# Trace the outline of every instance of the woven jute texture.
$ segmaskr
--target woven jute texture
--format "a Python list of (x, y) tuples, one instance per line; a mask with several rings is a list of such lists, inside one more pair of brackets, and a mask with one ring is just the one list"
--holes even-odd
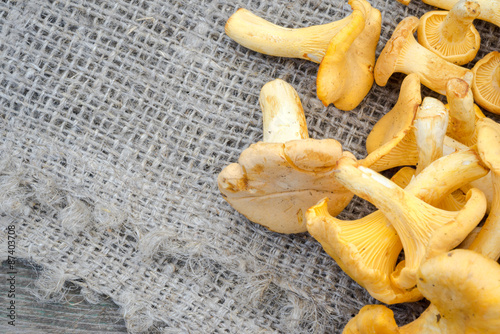
[[(187, 0), (60, 0), (1, 1), (0, 7), (0, 176), (1, 259), (6, 259), (8, 225), (15, 225), (17, 257), (40, 264), (45, 270), (33, 290), (42, 298), (58, 298), (66, 281), (75, 282), (90, 301), (107, 294), (120, 306), (130, 332), (199, 333), (340, 333), (344, 325), (364, 304), (377, 302), (347, 276), (308, 233), (281, 236), (249, 221), (225, 203), (217, 188), (216, 177), (225, 165), (236, 161), (244, 148), (262, 139), (262, 118), (258, 103), (259, 90), (267, 82), (279, 77), (294, 86), (302, 100), (311, 138), (335, 138), (360, 159), (365, 155), (365, 138), (376, 121), (395, 104), (404, 75), (394, 74), (386, 87), (374, 86), (361, 105), (351, 112), (342, 112), (331, 106), (326, 109), (316, 97), (315, 82), (318, 65), (304, 60), (273, 57), (252, 52), (231, 40), (224, 32), (225, 21), (241, 6), (272, 22), (287, 27), (300, 27), (330, 22), (345, 17), (352, 11), (346, 1), (303, 0), (299, 1)], [(407, 7), (393, 0), (371, 0), (383, 15), (382, 33), (377, 51), (378, 55), (400, 19), (409, 15), (419, 16), (433, 8), (415, 0)], [(483, 39), (477, 59), (498, 48), (499, 28), (484, 22), (476, 22)], [(391, 306), (400, 324), (414, 320), (426, 306), (425, 302)], [(361, 218), (374, 208), (356, 197), (339, 217), (346, 219)], [(424, 88), (424, 95), (437, 95)]]

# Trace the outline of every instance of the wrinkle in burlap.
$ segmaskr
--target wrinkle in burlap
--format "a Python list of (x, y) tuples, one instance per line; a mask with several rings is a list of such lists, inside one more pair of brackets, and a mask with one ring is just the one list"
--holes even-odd
[[(92, 299), (95, 293), (108, 295), (121, 307), (130, 332), (153, 331), (187, 333), (275, 333), (338, 332), (363, 305), (375, 302), (361, 287), (350, 279), (308, 234), (280, 236), (248, 221), (221, 199), (215, 178), (225, 165), (236, 161), (242, 150), (263, 137), (258, 97), (262, 85), (278, 77), (294, 85), (302, 100), (312, 138), (335, 138), (359, 158), (365, 156), (365, 138), (375, 122), (395, 104), (403, 75), (394, 75), (387, 87), (374, 86), (367, 98), (353, 112), (341, 112), (332, 106), (325, 109), (315, 95), (315, 82), (318, 65), (304, 60), (271, 57), (249, 51), (224, 35), (224, 23), (241, 6), (281, 26), (296, 27), (325, 23), (345, 17), (352, 11), (345, 1), (262, 1), (60, 0), (1, 1), (0, 7), (0, 218), (4, 243), (8, 225), (14, 225), (17, 236), (16, 255), (45, 267), (36, 289), (40, 297), (55, 298), (66, 280), (74, 282)], [(407, 7), (391, 0), (372, 0), (372, 5), (382, 11), (383, 25), (377, 55), (400, 20), (407, 15), (421, 15), (432, 8), (415, 0)], [(477, 23), (484, 42), (477, 59), (498, 47), (498, 28), (483, 22)], [(416, 318), (426, 305), (418, 303), (392, 306), (400, 324)], [(359, 218), (374, 209), (357, 198), (340, 216), (347, 219)]]

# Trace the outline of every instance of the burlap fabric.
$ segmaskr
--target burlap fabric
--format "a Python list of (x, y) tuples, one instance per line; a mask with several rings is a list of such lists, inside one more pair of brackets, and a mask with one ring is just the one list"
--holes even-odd
[[(248, 221), (221, 199), (215, 179), (224, 166), (236, 160), (243, 149), (262, 138), (261, 115), (257, 100), (261, 88), (266, 82), (280, 77), (294, 86), (302, 100), (312, 138), (335, 138), (359, 158), (365, 156), (365, 137), (377, 120), (395, 104), (403, 75), (394, 75), (386, 87), (375, 86), (360, 106), (351, 112), (342, 112), (331, 106), (325, 109), (315, 95), (316, 63), (266, 56), (242, 48), (224, 34), (224, 25), (228, 17), (242, 6), (273, 22), (291, 28), (331, 22), (351, 13), (346, 1), (244, 1), (208, 0), (204, 1), (142, 0), (22, 0), (0, 2), (0, 206), (2, 259), (7, 258), (7, 225), (16, 225), (16, 256), (42, 265), (45, 269), (35, 290), (42, 298), (57, 298), (66, 280), (80, 285), (90, 301), (102, 294), (110, 296), (121, 308), (130, 332), (199, 333), (339, 333), (347, 322), (364, 304), (377, 302), (347, 276), (309, 235), (278, 235)], [(422, 14), (432, 8), (415, 0), (407, 8), (393, 0), (371, 0), (372, 5), (383, 13), (382, 33), (377, 55), (402, 17)], [(485, 22), (476, 23), (484, 39), (478, 59), (498, 47), (499, 29)], [(413, 320), (425, 307), (425, 302), (392, 306), (400, 324)], [(360, 218), (374, 208), (356, 198), (340, 216), (347, 219)]]

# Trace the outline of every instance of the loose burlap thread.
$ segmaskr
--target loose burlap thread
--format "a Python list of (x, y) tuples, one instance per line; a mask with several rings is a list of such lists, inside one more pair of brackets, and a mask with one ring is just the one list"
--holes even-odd
[[(0, 208), (2, 260), (6, 258), (7, 225), (15, 225), (18, 256), (45, 268), (34, 290), (40, 298), (53, 299), (62, 294), (64, 282), (70, 281), (82, 287), (82, 293), (94, 302), (99, 294), (110, 296), (120, 307), (130, 332), (197, 333), (340, 333), (344, 325), (365, 304), (377, 302), (347, 276), (308, 234), (278, 235), (248, 221), (221, 198), (215, 179), (224, 166), (235, 161), (243, 149), (262, 139), (261, 114), (258, 103), (259, 90), (267, 82), (280, 77), (297, 89), (305, 109), (310, 135), (314, 138), (335, 138), (360, 159), (365, 155), (365, 138), (376, 121), (395, 104), (403, 75), (395, 74), (386, 87), (374, 86), (361, 105), (351, 112), (342, 112), (331, 106), (325, 109), (314, 93), (318, 65), (304, 60), (272, 57), (247, 50), (224, 35), (224, 25), (229, 16), (242, 6), (274, 23), (287, 27), (300, 27), (330, 22), (344, 17), (352, 11), (345, 1), (262, 1), (60, 0), (19, 0), (0, 3)], [(415, 0), (407, 8), (393, 0), (371, 0), (383, 15), (382, 31), (377, 56), (399, 21), (409, 15), (420, 15), (433, 8)], [(499, 29), (485, 22), (476, 22), (483, 40), (477, 59), (498, 48)], [(400, 325), (414, 319), (425, 309), (425, 302), (391, 306)], [(374, 208), (357, 197), (340, 216), (345, 219), (361, 218)], [(437, 96), (424, 88), (425, 95)]]

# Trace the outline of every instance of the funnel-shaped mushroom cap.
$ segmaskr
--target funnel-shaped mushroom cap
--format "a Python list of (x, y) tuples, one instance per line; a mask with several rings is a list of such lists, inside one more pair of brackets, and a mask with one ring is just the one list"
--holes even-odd
[(477, 145), (479, 153), (481, 157), (484, 162), (491, 170), (495, 174), (500, 174), (500, 124), (496, 122), (489, 118), (483, 118), (477, 121), (478, 131), (478, 141)]
[(366, 140), (366, 148), (368, 155), (385, 144), (397, 138), (403, 138), (410, 130), (418, 108), (422, 101), (420, 81), (417, 74), (411, 74), (405, 77), (401, 85), (399, 96), (397, 101), (393, 108), (380, 119), (373, 127)]
[(385, 216), (394, 227), (401, 239), (405, 252), (405, 267), (393, 275), (394, 283), (403, 288), (412, 288), (416, 283), (416, 271), (420, 263), (424, 259), (449, 250), (458, 245), (480, 221), (484, 215), (486, 208), (486, 200), (483, 193), (474, 188), (469, 191), (467, 197), (468, 201), (460, 211), (444, 211), (424, 202), (374, 171), (359, 165), (356, 161), (343, 157), (338, 162), (335, 175), (338, 181), (353, 193), (375, 205)]
[(242, 152), (238, 163), (229, 165), (219, 174), (218, 181), (219, 188), (225, 199), (238, 211), (244, 215), (250, 220), (265, 226), (271, 230), (282, 233), (297, 233), (306, 231), (306, 223), (304, 217), (305, 211), (324, 197), (329, 197), (329, 210), (333, 216), (341, 212), (350, 201), (353, 195), (335, 181), (333, 170), (339, 157), (343, 156), (340, 143), (332, 139), (317, 140), (311, 139), (303, 139), (281, 143), (255, 143)]
[(479, 153), (483, 161), (491, 170), (491, 187), (493, 190), (493, 195), (491, 207), (489, 215), (478, 235), (469, 248), (495, 260), (500, 259), (500, 124), (488, 118), (484, 118), (478, 121), (478, 141), (477, 145)]
[(345, 334), (399, 334), (400, 332), (395, 320), (393, 311), (382, 305), (365, 305), (354, 318), (351, 319), (344, 328), (342, 333)]
[(436, 308), (441, 319), (436, 325), (443, 331), (440, 333), (497, 333), (500, 328), (500, 264), (478, 253), (469, 250), (457, 249), (427, 260), (421, 265), (418, 271), (418, 287), (424, 295)]
[(480, 13), (480, 8), (478, 3), (474, 1), (459, 0), (450, 11), (431, 11), (424, 14), (420, 19), (420, 23), (418, 29), (418, 42), (425, 47), (444, 59), (455, 64), (460, 65), (466, 64), (474, 59), (479, 50), (481, 39), (479, 33), (473, 25), (473, 21)]
[(416, 301), (423, 298), (417, 289), (402, 289), (392, 284), (390, 276), (394, 269), (402, 246), (395, 229), (391, 227), (381, 212), (377, 211), (361, 219), (353, 221), (342, 221), (334, 218), (326, 211), (326, 201), (322, 201), (308, 210), (306, 214), (308, 231), (314, 238), (320, 242), (323, 248), (347, 274), (367, 290), (376, 299), (388, 304)]
[(474, 79), (472, 83), (472, 88), (475, 101), (481, 106), (492, 113), (500, 114), (500, 52), (496, 51), (493, 51), (477, 62), (472, 70), (474, 73)]
[(413, 123), (420, 104), (422, 102), (420, 90), (420, 82), (416, 74), (410, 74), (403, 80), (398, 100), (394, 107), (377, 122), (369, 134), (366, 141), (366, 145), (368, 156), (363, 160), (362, 164), (375, 170), (379, 171), (402, 165), (415, 165), (418, 160), (418, 155), (413, 128)]
[(385, 86), (392, 73), (399, 72), (407, 74), (416, 73), (419, 77), (422, 84), (434, 91), (445, 96), (446, 92), (446, 83), (452, 78), (461, 78), (471, 83), (473, 75), (472, 71), (449, 62), (443, 59), (431, 51), (425, 48), (416, 41), (413, 35), (419, 24), (419, 19), (413, 16), (409, 16), (402, 20), (395, 29), (391, 37), (385, 46), (377, 60), (374, 71), (374, 78), (377, 84), (381, 86)]
[[(422, 294), (416, 289), (402, 289), (393, 285), (389, 276), (394, 270), (396, 262), (402, 248), (401, 242), (395, 230), (380, 211), (376, 211), (360, 219), (352, 221), (344, 221), (333, 217), (327, 212), (326, 199), (321, 201), (306, 212), (307, 226), (308, 231), (314, 238), (320, 242), (324, 249), (348, 275), (362, 286), (375, 298), (382, 302), (390, 304), (420, 300)], [(393, 181), (401, 186), (408, 182), (415, 171), (411, 168), (403, 168), (393, 177)]]
[(340, 20), (325, 24), (301, 28), (293, 29), (282, 27), (272, 23), (256, 15), (245, 9), (239, 8), (227, 21), (225, 27), (225, 31), (227, 35), (241, 45), (251, 50), (261, 53), (274, 56), (306, 59), (318, 63), (320, 63), (323, 58), (331, 39), (337, 34), (340, 29), (352, 19), (350, 15)]
[[(500, 27), (500, 0), (475, 0), (480, 6), (480, 13), (477, 18), (494, 24)], [(443, 9), (450, 10), (457, 2), (457, 0), (423, 0), (424, 3)]]
[(373, 70), (375, 63), (375, 53), (381, 30), (381, 12), (370, 5), (367, 1), (352, 0), (348, 2), (353, 7), (352, 20), (341, 29), (330, 41), (326, 54), (319, 67), (317, 79), (317, 95), (326, 107), (333, 103), (336, 108), (343, 110), (352, 110), (360, 103), (372, 87), (373, 81)]
[(466, 333), (497, 334), (500, 327), (500, 265), (494, 261), (470, 250), (457, 249), (426, 260), (420, 267), (418, 273), (418, 287), (431, 304), (415, 321), (398, 328), (395, 322), (392, 311), (383, 305), (365, 305), (356, 316), (350, 320), (344, 329), (342, 334), (366, 334), (370, 333), (383, 334), (414, 334), (418, 333), (433, 334), (447, 334)]
[[(398, 303), (413, 300), (419, 298), (418, 291), (401, 289), (392, 283), (390, 277), (394, 270), (397, 258), (400, 252), (402, 245), (394, 228), (386, 218), (381, 211), (376, 211), (360, 219), (352, 221), (344, 221), (331, 216), (325, 209), (325, 200), (306, 211), (306, 215), (308, 232), (320, 242), (327, 253), (332, 256), (342, 269), (369, 292), (375, 298), (387, 304)], [(417, 176), (412, 178), (415, 171), (411, 168), (403, 168), (396, 173), (392, 179), (397, 185), (426, 202), (433, 205), (440, 202), (456, 189), (486, 174), (488, 170), (482, 165), (476, 152), (471, 150), (452, 153), (433, 162)]]
[(367, 146), (374, 150), (370, 152), (366, 158), (361, 161), (362, 165), (376, 171), (380, 171), (399, 166), (408, 165), (417, 165), (417, 174), (431, 162), (443, 155), (444, 150), (449, 151), (449, 146), (454, 144), (450, 138), (445, 135), (448, 125), (448, 111), (441, 101), (431, 97), (426, 97), (413, 116), (410, 110), (402, 106), (399, 110), (395, 108), (387, 114), (376, 124), (367, 141)]

